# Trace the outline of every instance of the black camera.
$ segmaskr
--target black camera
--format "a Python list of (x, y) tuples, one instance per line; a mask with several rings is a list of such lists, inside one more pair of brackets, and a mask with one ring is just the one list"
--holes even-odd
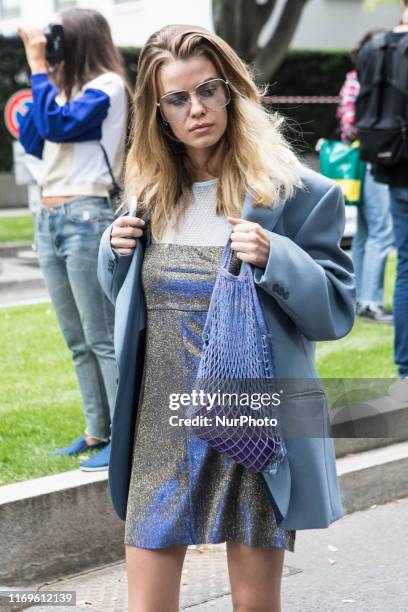
[[(64, 47), (63, 26), (58, 23), (50, 23), (43, 31), (46, 38), (46, 48), (45, 52), (46, 56), (46, 61), (52, 66), (61, 62), (64, 58)], [(8, 49), (14, 49), (19, 47), (22, 45), (22, 41), (18, 33), (0, 34), (0, 45), (3, 50)]]

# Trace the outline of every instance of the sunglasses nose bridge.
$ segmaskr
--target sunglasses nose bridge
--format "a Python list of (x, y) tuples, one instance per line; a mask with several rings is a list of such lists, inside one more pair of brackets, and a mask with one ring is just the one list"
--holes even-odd
[[(230, 102), (231, 98), (228, 86), (228, 81), (222, 81), (225, 85), (225, 100), (221, 103), (216, 105), (202, 98), (199, 91), (197, 91), (203, 84), (196, 87), (194, 90), (190, 91), (186, 90), (180, 91), (177, 93), (183, 93), (188, 95), (188, 100), (186, 100), (186, 104), (179, 108), (183, 116), (183, 117), (169, 119), (166, 115), (166, 113), (160, 101), (156, 104), (159, 108), (163, 119), (165, 123), (182, 121), (191, 113), (195, 114), (196, 104), (205, 111), (225, 106)], [(194, 104), (194, 94), (196, 97), (196, 101)], [(215, 81), (222, 79), (212, 79)], [(163, 96), (164, 100), (167, 98)]]
[[(207, 108), (205, 104), (203, 102), (199, 94), (196, 90), (192, 90), (194, 91), (189, 92), (189, 102), (188, 106), (189, 112), (194, 112), (194, 108), (197, 103), (201, 108)], [(194, 102), (195, 99), (195, 104)]]

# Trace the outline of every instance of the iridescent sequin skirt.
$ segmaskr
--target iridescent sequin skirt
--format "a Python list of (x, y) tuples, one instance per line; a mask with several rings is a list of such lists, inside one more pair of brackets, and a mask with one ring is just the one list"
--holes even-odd
[(146, 352), (141, 393), (137, 410), (134, 451), (126, 521), (125, 544), (145, 548), (161, 548), (182, 544), (186, 545), (235, 541), (249, 546), (268, 547), (275, 546), (294, 551), (295, 531), (288, 531), (277, 527), (266, 484), (260, 474), (254, 474), (192, 435), (184, 425), (174, 425), (184, 414), (179, 395), (188, 392), (198, 365), (201, 349), (201, 334), (205, 321), (213, 286), (223, 251), (222, 247), (199, 247), (170, 244), (153, 243), (146, 250), (142, 271), (142, 279), (147, 309)]

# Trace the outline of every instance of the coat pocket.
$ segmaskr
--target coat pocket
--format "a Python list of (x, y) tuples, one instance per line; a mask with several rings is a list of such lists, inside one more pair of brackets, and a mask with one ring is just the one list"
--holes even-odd
[(279, 417), (283, 438), (322, 438), (330, 436), (329, 418), (326, 397), (323, 391), (309, 391), (299, 392), (287, 395), (281, 394), (281, 402), (278, 408)]

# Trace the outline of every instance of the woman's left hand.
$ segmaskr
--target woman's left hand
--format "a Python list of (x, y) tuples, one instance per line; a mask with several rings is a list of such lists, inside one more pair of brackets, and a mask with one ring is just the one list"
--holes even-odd
[(27, 29), (19, 28), (18, 32), (24, 44), (26, 53), (27, 61), (33, 74), (47, 72), (48, 67), (47, 65), (45, 52), (46, 46), (46, 38), (44, 34), (41, 30), (33, 29)]
[(269, 257), (270, 247), (270, 242), (268, 233), (257, 223), (247, 221), (243, 219), (231, 217), (227, 217), (229, 223), (234, 225), (231, 236), (231, 248), (236, 251), (237, 257), (243, 261), (247, 262), (261, 268), (265, 268)]

